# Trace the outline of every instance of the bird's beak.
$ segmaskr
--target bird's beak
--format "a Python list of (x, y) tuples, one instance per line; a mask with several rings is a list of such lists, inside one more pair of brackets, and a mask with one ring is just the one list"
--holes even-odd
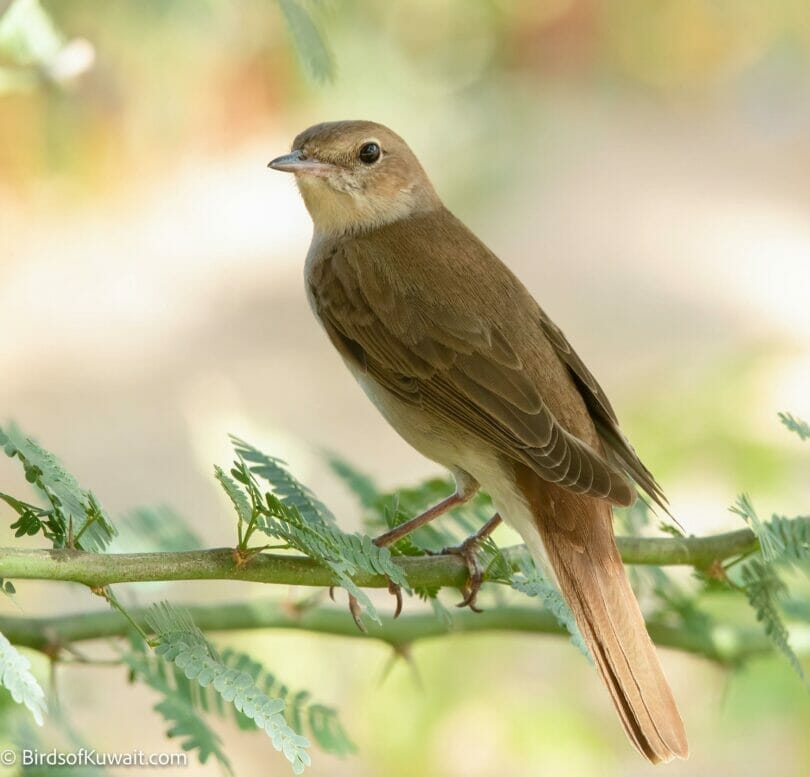
[(301, 150), (297, 150), (279, 157), (269, 162), (268, 167), (272, 169), (280, 171), (320, 176), (325, 177), (335, 171), (336, 166), (313, 159), (307, 159)]

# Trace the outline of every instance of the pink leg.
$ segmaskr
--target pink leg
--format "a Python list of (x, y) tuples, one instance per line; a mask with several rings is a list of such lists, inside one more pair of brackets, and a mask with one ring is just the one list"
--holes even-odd
[[(458, 483), (456, 492), (420, 514), (374, 539), (374, 544), (380, 547), (385, 547), (394, 543), (416, 529), (428, 523), (451, 509), (468, 501), (478, 491), (479, 485), (471, 479), (460, 481), (457, 476)], [(349, 594), (349, 608), (353, 618), (359, 629), (365, 632), (360, 616), (360, 610), (359, 605), (354, 597)], [(389, 581), (389, 591), (396, 599), (396, 605), (394, 617), (398, 617), (402, 609), (402, 595), (400, 586)], [(333, 589), (330, 587), (330, 596), (333, 597)]]
[(379, 536), (374, 539), (374, 543), (379, 546), (384, 547), (392, 544), (408, 534), (426, 524), (455, 507), (465, 503), (474, 495), (475, 489), (460, 493), (458, 492), (444, 499), (422, 513)]

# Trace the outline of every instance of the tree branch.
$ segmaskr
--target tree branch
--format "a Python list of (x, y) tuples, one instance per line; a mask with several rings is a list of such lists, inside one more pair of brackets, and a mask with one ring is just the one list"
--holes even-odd
[[(382, 627), (371, 625), (368, 635), (360, 632), (347, 612), (337, 607), (309, 607), (302, 609), (272, 601), (186, 606), (196, 624), (206, 633), (260, 629), (288, 629), (355, 638), (373, 638), (397, 648), (422, 640), (445, 636), (451, 633), (511, 632), (556, 635), (568, 635), (547, 610), (530, 606), (499, 606), (480, 614), (466, 610), (453, 613), (451, 628), (430, 612), (404, 615), (397, 619), (387, 616), (382, 617)], [(119, 613), (112, 611), (95, 611), (48, 617), (0, 617), (0, 630), (12, 643), (40, 650), (53, 655), (61, 645), (89, 640), (123, 636), (132, 627)], [(659, 645), (702, 656), (727, 666), (755, 656), (773, 654), (772, 645), (761, 631), (723, 625), (701, 633), (652, 621), (647, 626), (652, 639)], [(133, 608), (129, 612), (138, 623), (143, 624), (145, 608)]]
[[(181, 552), (106, 554), (64, 549), (34, 550), (0, 549), (0, 578), (63, 581), (98, 587), (119, 583), (191, 580), (235, 580), (290, 585), (326, 587), (336, 582), (330, 570), (316, 561), (302, 556), (259, 553), (245, 561), (233, 549), (224, 548)], [(451, 628), (433, 614), (415, 613), (396, 619), (384, 616), (382, 628), (372, 626), (369, 636), (395, 647), (447, 634), (451, 631), (470, 633), (500, 631), (566, 635), (550, 612), (534, 606), (500, 606), (479, 615), (469, 611), (453, 612)], [(364, 637), (343, 609), (321, 606), (300, 608), (275, 602), (239, 603), (188, 606), (196, 625), (208, 632), (272, 628), (293, 629), (350, 637)], [(745, 529), (706, 537), (670, 538), (618, 537), (617, 541), (623, 561), (628, 564), (685, 565), (701, 568), (757, 550), (758, 541), (752, 531)], [(0, 617), (0, 631), (13, 643), (55, 654), (60, 646), (74, 642), (125, 635), (131, 624), (117, 612), (101, 611), (51, 617)], [(699, 655), (723, 664), (732, 664), (747, 658), (772, 653), (772, 645), (761, 632), (726, 625), (698, 633), (654, 620), (647, 625), (655, 643)], [(395, 558), (413, 587), (461, 587), (468, 575), (464, 560), (454, 555)], [(360, 587), (383, 588), (389, 584), (384, 576), (361, 573), (353, 578)], [(502, 550), (515, 568), (528, 551), (521, 545)], [(143, 623), (144, 610), (137, 608), (129, 611), (137, 623)]]
[[(61, 549), (45, 550), (26, 550), (3, 547), (0, 551), (0, 577), (6, 579), (31, 579), (75, 582), (94, 587), (129, 582), (196, 580), (237, 580), (288, 585), (329, 586), (336, 583), (331, 571), (317, 561), (301, 556), (260, 553), (245, 561), (240, 560), (234, 550), (225, 548), (198, 551), (110, 554)], [(749, 529), (704, 537), (672, 538), (618, 537), (617, 541), (622, 558), (626, 564), (687, 565), (699, 568), (756, 550), (759, 541)], [(466, 580), (467, 572), (465, 561), (454, 554), (422, 557), (399, 557), (394, 560), (403, 569), (412, 587), (462, 586)], [(388, 580), (380, 575), (360, 573), (353, 577), (358, 586), (376, 588), (387, 587)], [(515, 564), (526, 552), (524, 546), (514, 546), (503, 551)]]

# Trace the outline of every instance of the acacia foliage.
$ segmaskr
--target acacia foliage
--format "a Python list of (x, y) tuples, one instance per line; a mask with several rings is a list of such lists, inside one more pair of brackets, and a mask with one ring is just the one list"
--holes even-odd
[[(493, 505), (482, 493), (441, 520), (423, 527), (385, 549), (373, 544), (371, 536), (396, 526), (452, 492), (450, 481), (434, 478), (416, 486), (385, 492), (371, 478), (338, 457), (330, 457), (332, 469), (356, 497), (363, 515), (363, 532), (348, 533), (340, 529), (331, 510), (293, 476), (286, 464), (238, 438), (233, 438), (234, 459), (228, 470), (216, 467), (214, 475), (233, 505), (237, 556), (247, 558), (268, 548), (303, 555), (328, 568), (372, 620), (380, 620), (373, 603), (352, 577), (359, 572), (388, 576), (391, 582), (429, 602), (440, 621), (450, 630), (454, 619), (439, 588), (410, 588), (396, 557), (434, 554), (460, 543), (492, 516)], [(230, 717), (239, 727), (263, 730), (297, 775), (311, 763), (310, 744), (343, 757), (356, 751), (334, 708), (314, 701), (310, 690), (293, 691), (262, 663), (232, 648), (217, 650), (185, 612), (166, 602), (153, 608), (143, 624), (131, 616), (111, 589), (96, 590), (131, 620), (130, 638), (120, 643), (120, 660), (134, 682), (143, 683), (159, 694), (155, 709), (168, 723), (167, 735), (204, 761), (212, 757), (229, 770), (230, 761), (208, 719), (213, 715)], [(759, 538), (755, 551), (695, 571), (691, 585), (676, 581), (665, 568), (650, 566), (630, 568), (631, 580), (647, 608), (647, 619), (711, 637), (723, 623), (703, 603), (712, 596), (744, 596), (776, 652), (784, 656), (803, 680), (805, 671), (791, 644), (790, 621), (810, 617), (795, 592), (810, 569), (810, 516), (761, 518), (749, 496), (742, 494), (732, 508)], [(13, 426), (0, 427), (0, 443), (8, 455), (19, 462), (35, 498), (1, 493), (17, 537), (39, 537), (54, 548), (76, 548), (100, 554), (121, 543), (154, 551), (200, 548), (200, 540), (176, 511), (164, 506), (138, 508), (117, 520), (121, 533), (92, 492), (81, 487), (55, 457)], [(570, 632), (573, 643), (587, 654), (571, 613), (556, 590), (533, 565), (503, 552), (489, 536), (478, 550), (487, 583), (481, 595), (488, 608), (515, 596), (532, 596)], [(48, 713), (44, 693), (25, 656), (0, 634), (0, 685), (40, 723)], [(616, 513), (620, 525), (631, 535), (650, 531), (653, 517), (647, 505), (639, 501), (633, 508)], [(803, 440), (810, 439), (806, 423), (786, 414), (782, 423)], [(659, 529), (677, 537), (683, 536), (676, 526), (659, 523)], [(14, 583), (0, 579), (3, 593), (14, 597)]]

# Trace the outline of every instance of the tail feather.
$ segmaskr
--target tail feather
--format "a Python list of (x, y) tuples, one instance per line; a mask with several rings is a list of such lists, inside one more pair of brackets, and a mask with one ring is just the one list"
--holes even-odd
[(562, 594), (570, 606), (599, 672), (610, 694), (628, 736), (637, 749), (652, 763), (666, 762), (675, 757), (687, 758), (688, 747), (683, 724), (618, 553), (613, 535), (610, 506), (605, 502), (577, 495), (528, 474), (518, 480), (529, 501), (547, 557)]

